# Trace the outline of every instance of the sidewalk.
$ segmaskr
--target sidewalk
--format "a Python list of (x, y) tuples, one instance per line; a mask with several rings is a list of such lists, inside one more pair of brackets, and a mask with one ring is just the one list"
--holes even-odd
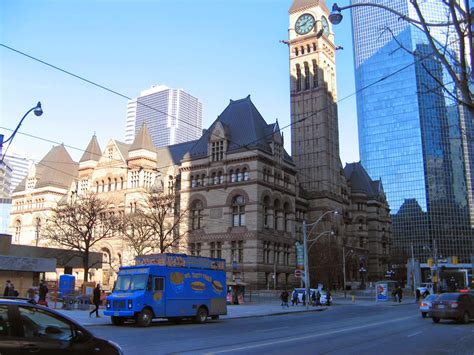
[[(219, 318), (224, 319), (244, 318), (253, 317), (258, 317), (303, 312), (315, 312), (328, 310), (333, 307), (357, 305), (362, 306), (380, 306), (384, 307), (412, 305), (416, 303), (413, 297), (404, 298), (402, 303), (390, 301), (384, 302), (376, 302), (373, 297), (368, 298), (356, 297), (354, 304), (349, 294), (345, 299), (343, 293), (338, 293), (333, 296), (333, 302), (330, 307), (325, 306), (309, 307), (309, 311), (305, 306), (289, 306), (289, 308), (282, 308), (280, 301), (275, 300), (265, 303), (249, 303), (241, 305), (228, 305), (227, 310), (228, 314)], [(85, 310), (73, 310), (57, 309), (55, 310), (71, 318), (85, 326), (104, 325), (111, 325), (111, 317), (103, 315), (104, 307), (99, 310), (100, 318), (96, 318), (95, 315), (89, 318), (89, 311)]]

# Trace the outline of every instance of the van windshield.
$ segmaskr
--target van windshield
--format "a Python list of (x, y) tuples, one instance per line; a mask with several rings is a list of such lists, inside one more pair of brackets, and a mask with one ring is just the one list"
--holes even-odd
[(115, 286), (114, 291), (132, 291), (145, 290), (147, 285), (148, 278), (148, 274), (121, 275), (119, 273)]

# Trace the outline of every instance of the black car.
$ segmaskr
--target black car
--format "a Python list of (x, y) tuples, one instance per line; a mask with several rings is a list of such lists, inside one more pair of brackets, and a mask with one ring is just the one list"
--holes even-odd
[(429, 314), (434, 323), (439, 323), (441, 319), (450, 319), (459, 321), (466, 324), (469, 323), (470, 319), (474, 319), (474, 295), (467, 293), (443, 293), (436, 300), (432, 302), (432, 306), (429, 310)]
[(31, 303), (27, 300), (21, 299), (10, 299), (3, 297), (0, 301), (0, 354), (46, 354), (50, 355), (59, 354), (89, 355), (87, 354), (116, 355), (123, 354), (119, 346), (112, 342), (96, 337), (91, 333), (73, 320), (45, 307)]

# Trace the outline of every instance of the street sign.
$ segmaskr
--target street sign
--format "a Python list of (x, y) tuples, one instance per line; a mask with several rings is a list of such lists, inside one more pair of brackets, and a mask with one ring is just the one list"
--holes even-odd
[(304, 271), (300, 270), (295, 270), (295, 276), (296, 278), (300, 278), (304, 277)]

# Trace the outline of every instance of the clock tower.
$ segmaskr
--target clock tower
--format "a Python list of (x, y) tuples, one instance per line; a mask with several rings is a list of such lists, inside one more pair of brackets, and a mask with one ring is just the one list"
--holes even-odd
[(342, 194), (346, 183), (342, 171), (339, 153), (339, 140), (338, 131), (335, 56), (336, 49), (331, 25), (328, 20), (329, 12), (323, 0), (294, 0), (289, 10), (290, 23), (288, 44), (289, 48), (290, 68), (291, 122), (292, 155), (298, 171), (298, 178), (309, 202), (309, 222), (313, 222), (322, 212), (333, 209), (337, 209), (342, 212), (343, 200)]

